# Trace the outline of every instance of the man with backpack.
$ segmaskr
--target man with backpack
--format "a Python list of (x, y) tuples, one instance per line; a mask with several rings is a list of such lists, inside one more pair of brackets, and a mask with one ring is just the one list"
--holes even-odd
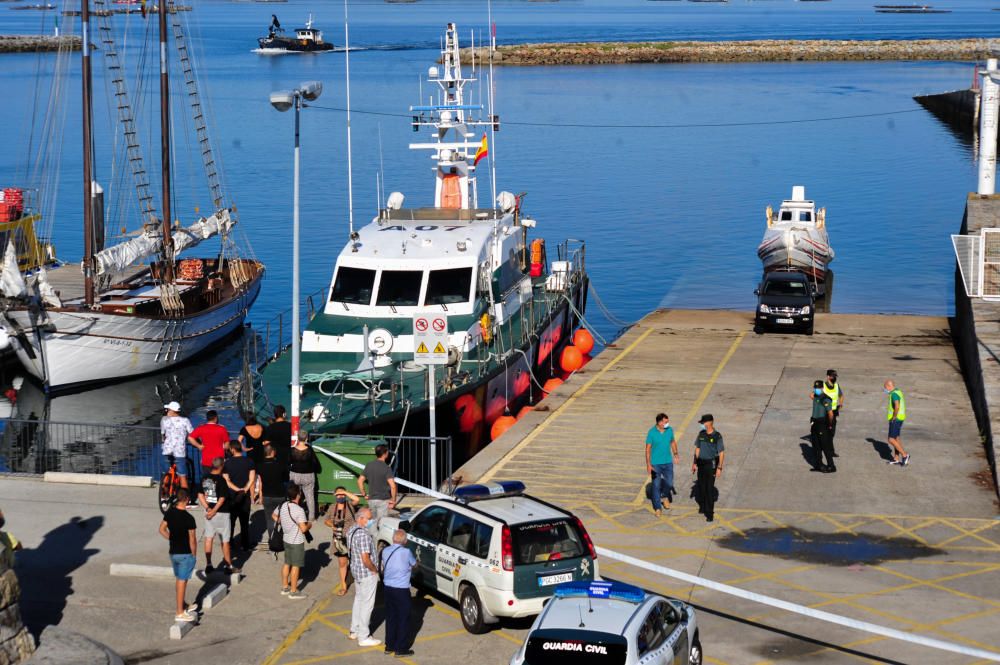
[(409, 630), (411, 572), (417, 562), (413, 552), (406, 547), (406, 533), (398, 528), (393, 535), (393, 544), (382, 551), (380, 563), (384, 589), (384, 602), (386, 617), (385, 653), (399, 657), (408, 657), (415, 653), (408, 648)]

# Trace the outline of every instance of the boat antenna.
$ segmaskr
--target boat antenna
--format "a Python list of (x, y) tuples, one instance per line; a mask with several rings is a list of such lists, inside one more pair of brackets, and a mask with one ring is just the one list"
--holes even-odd
[(348, 181), (349, 232), (352, 240), (354, 239), (353, 210), (352, 156), (351, 134), (350, 95), (349, 35), (348, 22), (348, 0), (344, 0), (344, 28), (345, 38), (344, 42), (345, 56), (346, 86), (346, 117), (347, 139)]
[(89, 0), (84, 0), (81, 4), (81, 23), (82, 43), (81, 47), (82, 89), (82, 116), (84, 203), (83, 209), (84, 227), (84, 259), (83, 266), (85, 293), (85, 304), (89, 307), (94, 305), (95, 299), (93, 273), (94, 262), (93, 255), (94, 244), (93, 231), (92, 182), (92, 83), (89, 38)]
[[(383, 149), (382, 134), (381, 121), (378, 125), (379, 159), (379, 170), (383, 191), (385, 187), (384, 165), (383, 154)], [(379, 202), (379, 208), (382, 204), (382, 195), (380, 195)]]
[(494, 113), (494, 92), (495, 92), (493, 63), (496, 46), (496, 28), (492, 18), (492, 0), (488, 0), (488, 16), (490, 31), (489, 70), (489, 97), (488, 102), (490, 121), (490, 144), (488, 152), (488, 157), (490, 161), (492, 206), (495, 206), (497, 196), (496, 185), (495, 153), (496, 149), (495, 132), (497, 123)]

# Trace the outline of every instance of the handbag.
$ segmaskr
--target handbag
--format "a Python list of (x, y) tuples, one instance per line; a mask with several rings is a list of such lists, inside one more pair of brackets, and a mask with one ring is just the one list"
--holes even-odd
[[(284, 547), (283, 530), (280, 519), (280, 508), (279, 511), (279, 518), (269, 537), (268, 546), (270, 551), (275, 553), (284, 551)], [(286, 506), (287, 502), (281, 506)]]

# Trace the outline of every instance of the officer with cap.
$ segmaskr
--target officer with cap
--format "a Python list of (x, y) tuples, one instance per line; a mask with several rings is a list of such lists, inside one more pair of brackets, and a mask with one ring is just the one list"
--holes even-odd
[(824, 393), (830, 398), (833, 418), (829, 436), (829, 442), (833, 457), (840, 457), (835, 451), (834, 444), (839, 413), (845, 404), (844, 392), (838, 382), (838, 375), (835, 369), (828, 369), (826, 375), (826, 380), (822, 388)]
[(700, 507), (700, 511), (705, 515), (708, 522), (714, 522), (715, 482), (722, 472), (724, 461), (724, 444), (722, 434), (714, 429), (714, 417), (710, 414), (703, 414), (699, 420), (702, 429), (696, 437), (694, 459), (691, 470), (692, 474), (697, 473), (697, 486), (696, 500)]
[[(826, 394), (823, 380), (815, 380), (812, 398), (811, 433), (814, 464), (813, 471), (828, 473), (837, 471), (833, 462), (832, 434), (834, 419), (831, 398)], [(822, 464), (824, 454), (826, 458), (826, 465)]]

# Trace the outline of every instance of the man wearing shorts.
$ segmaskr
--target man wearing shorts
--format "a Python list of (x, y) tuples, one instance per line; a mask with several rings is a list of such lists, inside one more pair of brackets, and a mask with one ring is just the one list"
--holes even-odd
[(204, 543), (206, 559), (205, 574), (213, 573), (212, 558), (213, 542), (216, 536), (221, 537), (224, 565), (221, 569), (225, 574), (232, 574), (233, 570), (230, 547), (231, 529), (228, 501), (228, 487), (222, 473), (224, 462), (223, 457), (218, 457), (213, 460), (211, 473), (203, 478), (201, 484), (202, 492), (199, 496), (199, 501), (205, 512)]
[(888, 464), (904, 466), (908, 465), (910, 457), (903, 448), (900, 439), (902, 426), (906, 418), (906, 408), (905, 399), (902, 390), (895, 388), (894, 383), (891, 379), (884, 382), (884, 391), (888, 397), (887, 419), (889, 424), (888, 442), (892, 449), (893, 458)]
[(169, 552), (175, 579), (176, 601), (176, 609), (175, 622), (192, 622), (197, 620), (197, 614), (194, 610), (186, 609), (185, 597), (187, 584), (193, 573), (196, 565), (196, 524), (194, 518), (187, 511), (189, 496), (188, 490), (182, 488), (177, 491), (176, 503), (168, 509), (159, 527), (159, 533), (169, 541)]
[(274, 513), (273, 518), (281, 524), (284, 549), (284, 563), (281, 573), (282, 589), (281, 594), (293, 599), (303, 599), (307, 596), (298, 590), (300, 572), (305, 562), (305, 551), (306, 535), (312, 525), (306, 518), (305, 510), (301, 506), (303, 497), (300, 487), (294, 483), (289, 483), (287, 490), (287, 500)]
[(186, 451), (187, 436), (192, 433), (193, 429), (189, 419), (180, 415), (180, 405), (176, 400), (164, 405), (166, 415), (161, 420), (160, 426), (162, 441), (161, 451), (166, 465), (164, 471), (168, 470), (170, 465), (176, 462), (176, 472), (180, 478), (182, 488), (188, 488)]

